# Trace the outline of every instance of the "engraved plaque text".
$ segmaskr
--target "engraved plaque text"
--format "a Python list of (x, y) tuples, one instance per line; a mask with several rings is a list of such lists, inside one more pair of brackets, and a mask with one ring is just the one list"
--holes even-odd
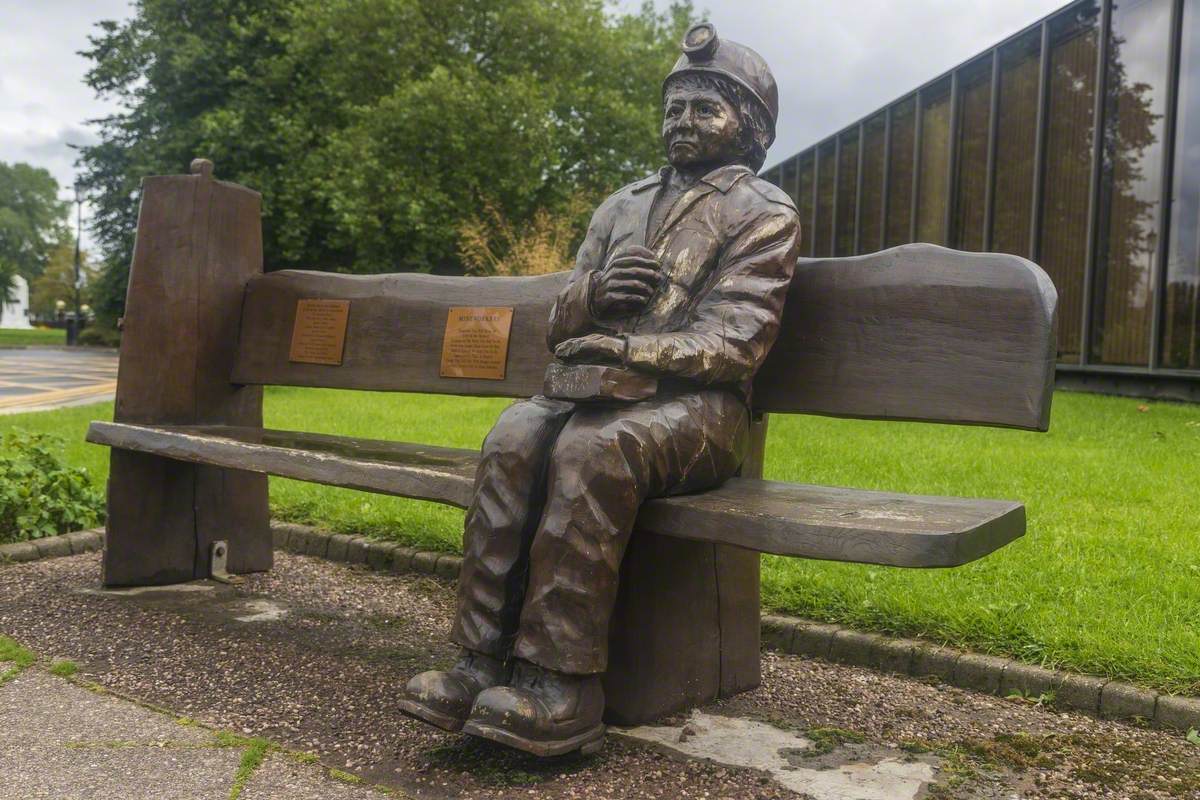
[(342, 365), (343, 355), (350, 300), (310, 299), (298, 300), (289, 356), (290, 361), (295, 362), (332, 365)]
[(505, 379), (508, 343), (514, 309), (506, 307), (453, 307), (449, 309), (443, 343), (440, 373), (441, 377), (501, 380)]

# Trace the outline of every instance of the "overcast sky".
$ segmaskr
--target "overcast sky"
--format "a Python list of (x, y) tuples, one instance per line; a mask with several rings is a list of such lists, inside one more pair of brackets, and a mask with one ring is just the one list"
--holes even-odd
[[(777, 142), (768, 159), (769, 166), (975, 54), (1066, 3), (1062, 0), (829, 0), (708, 0), (696, 3), (717, 26), (721, 36), (748, 44), (765, 56), (780, 84), (781, 114)], [(74, 178), (74, 156), (68, 145), (94, 142), (95, 136), (85, 121), (114, 111), (94, 97), (82, 81), (88, 62), (77, 54), (100, 19), (122, 19), (130, 13), (129, 0), (0, 0), (0, 162), (24, 161), (49, 169), (64, 187), (65, 199)], [(617, 0), (618, 8), (635, 9), (641, 0)]]

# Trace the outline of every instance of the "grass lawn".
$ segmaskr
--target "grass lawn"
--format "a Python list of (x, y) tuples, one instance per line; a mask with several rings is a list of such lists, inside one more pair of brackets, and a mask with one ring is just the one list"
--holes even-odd
[(0, 347), (11, 346), (44, 345), (66, 345), (66, 331), (59, 329), (35, 329), (0, 329)]
[[(908, 492), (1018, 499), (1029, 506), (1028, 536), (984, 559), (961, 568), (925, 571), (773, 558), (764, 559), (764, 603), (773, 609), (865, 629), (919, 636), (1043, 664), (1116, 677), (1161, 689), (1200, 695), (1200, 407), (1059, 392), (1049, 434), (910, 423), (880, 423), (793, 416), (772, 418), (766, 472), (768, 478)], [(506, 401), (273, 388), (267, 391), (266, 414), (268, 426), (476, 448)], [(458, 550), (462, 515), (457, 509), (272, 478), (271, 499), (276, 517), (395, 538), (424, 547)], [(4, 424), (58, 432), (68, 439), (68, 460), (87, 467), (102, 482), (107, 466), (106, 450), (81, 443), (88, 419), (111, 418), (111, 404), (8, 417)]]

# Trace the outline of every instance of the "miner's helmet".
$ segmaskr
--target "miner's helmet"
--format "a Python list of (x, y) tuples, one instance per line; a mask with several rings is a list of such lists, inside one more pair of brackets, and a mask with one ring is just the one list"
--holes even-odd
[(767, 147), (773, 142), (779, 109), (777, 84), (765, 60), (755, 50), (738, 43), (719, 39), (714, 25), (709, 22), (702, 22), (690, 27), (681, 44), (682, 53), (664, 82), (664, 91), (672, 77), (686, 73), (715, 74), (735, 82), (749, 92), (767, 112), (770, 125)]

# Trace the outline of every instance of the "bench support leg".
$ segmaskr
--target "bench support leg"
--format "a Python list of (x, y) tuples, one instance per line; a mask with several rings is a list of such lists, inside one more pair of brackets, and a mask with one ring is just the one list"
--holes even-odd
[(227, 570), (233, 574), (268, 570), (273, 561), (267, 504), (267, 479), (265, 475), (187, 463), (131, 451), (113, 450), (110, 457), (107, 533), (103, 564), (105, 586), (163, 585), (210, 577), (212, 542), (223, 539), (229, 543)]
[[(211, 163), (197, 161), (192, 175), (156, 177), (145, 179), (126, 303), (114, 421), (154, 425), (205, 424), (262, 427), (262, 389), (229, 383), (238, 342), (242, 300), (246, 282), (263, 271), (259, 194), (242, 187), (213, 180)], [(109, 586), (159, 585), (209, 577), (212, 541), (229, 541), (228, 571), (238, 573), (269, 570), (273, 556), (268, 518), (266, 476), (182, 462), (167, 458), (113, 449), (111, 456), (103, 582)]]
[(605, 680), (607, 722), (632, 726), (759, 686), (759, 553), (729, 546), (683, 540), (635, 531), (623, 561), (619, 594), (611, 625), (609, 667)]

